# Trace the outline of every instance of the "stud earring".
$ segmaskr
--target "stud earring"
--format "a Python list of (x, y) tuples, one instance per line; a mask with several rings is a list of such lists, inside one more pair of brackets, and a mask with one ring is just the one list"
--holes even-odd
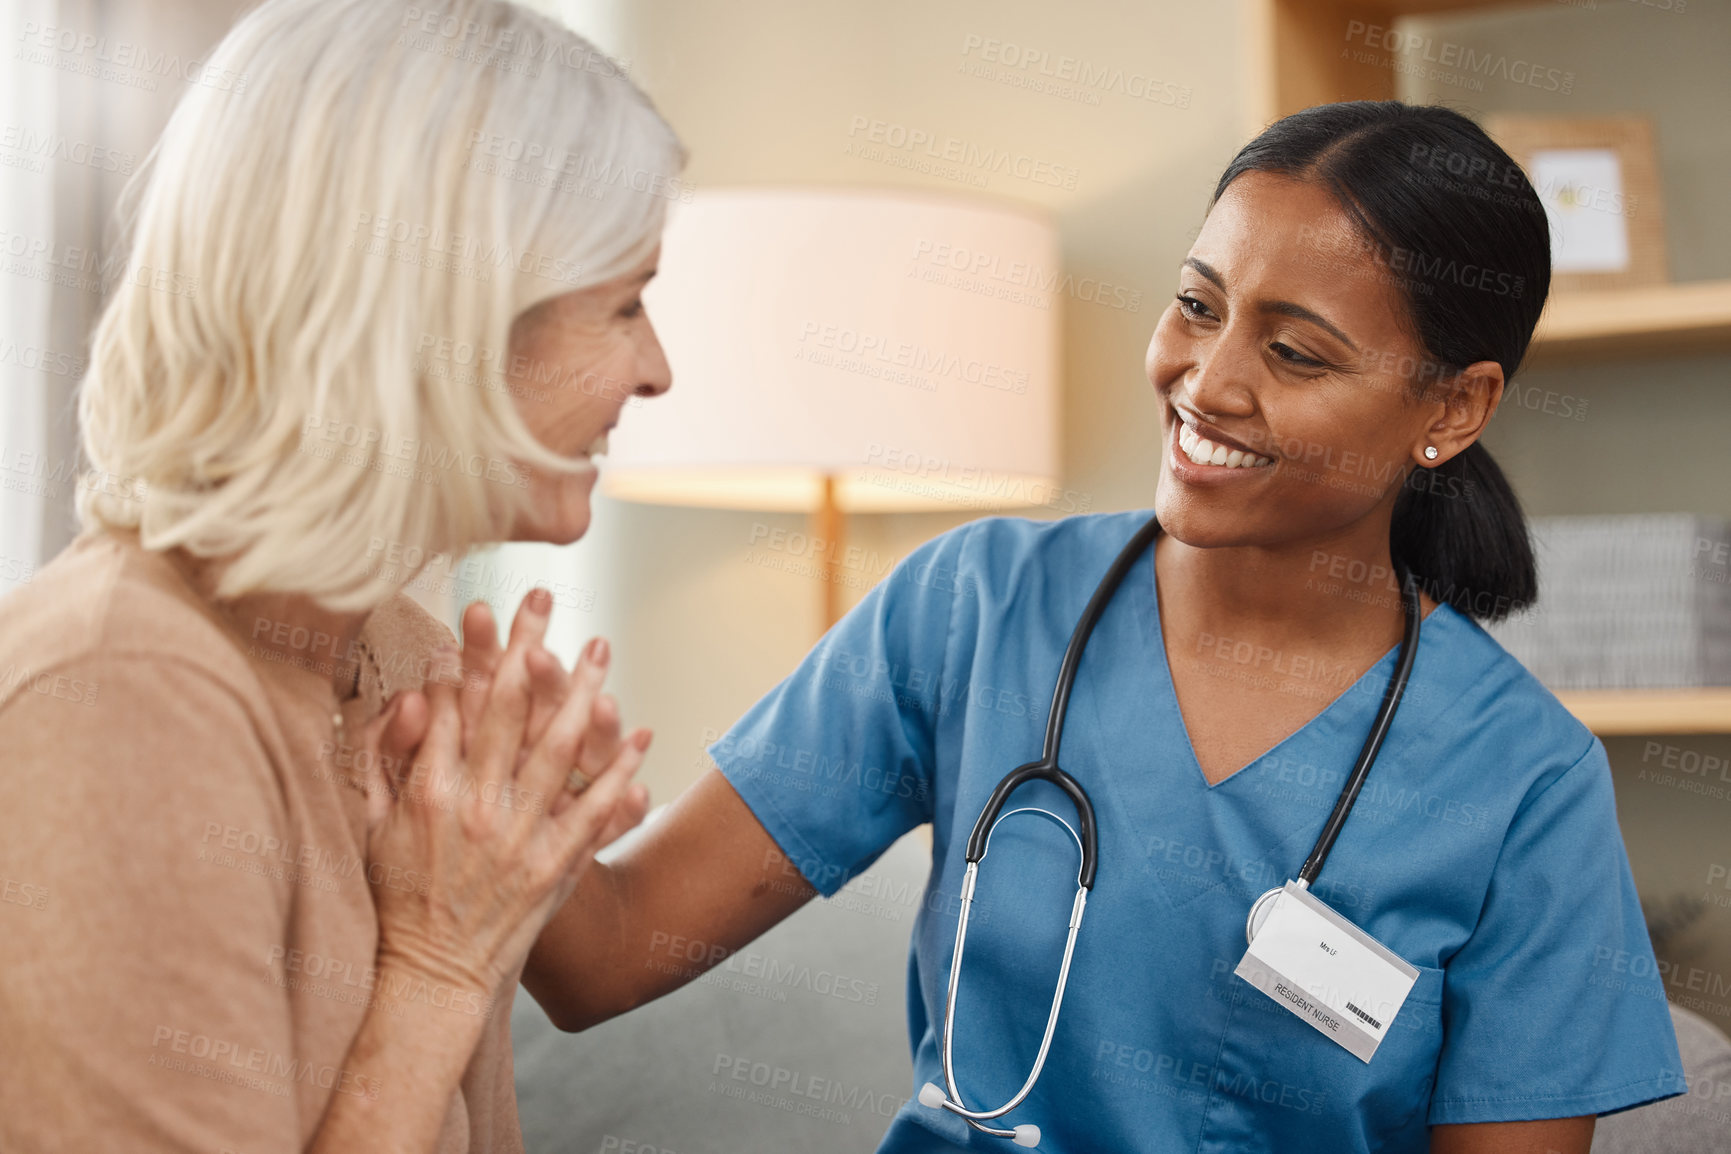
[(1433, 445), (1427, 445), (1423, 451), (1424, 457), (1428, 460), (1436, 460), (1439, 454), (1439, 450)]

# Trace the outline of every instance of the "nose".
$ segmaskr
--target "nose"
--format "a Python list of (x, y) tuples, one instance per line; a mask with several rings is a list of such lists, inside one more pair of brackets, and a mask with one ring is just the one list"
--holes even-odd
[(1254, 399), (1249, 383), (1258, 372), (1254, 349), (1247, 347), (1249, 342), (1236, 336), (1228, 324), (1213, 340), (1200, 342), (1195, 350), (1194, 367), (1183, 379), (1183, 389), (1194, 407), (1204, 416), (1245, 415), (1254, 411)]
[(667, 392), (672, 386), (671, 368), (652, 322), (646, 325), (647, 331), (646, 346), (640, 350), (638, 361), (638, 382), (633, 391), (636, 396), (646, 398), (659, 396)]

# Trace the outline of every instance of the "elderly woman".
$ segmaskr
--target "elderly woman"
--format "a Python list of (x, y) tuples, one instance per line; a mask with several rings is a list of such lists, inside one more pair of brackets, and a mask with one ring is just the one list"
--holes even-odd
[(268, 0), (234, 27), (209, 63), (246, 79), (244, 89), (191, 88), (173, 115), (131, 204), (127, 272), (100, 320), (80, 404), (85, 450), (101, 481), (80, 486), (81, 535), (29, 585), (0, 601), (0, 666), (13, 671), (0, 694), (0, 880), (0, 1150), (520, 1151), (509, 1036), (509, 1002), (528, 949), (602, 843), (641, 817), (647, 795), (631, 782), (649, 734), (620, 737), (616, 709), (600, 692), (607, 647), (595, 641), (569, 677), (539, 644), (552, 603), (544, 590), (529, 594), (502, 653), (485, 609), (470, 607), (466, 678), (443, 627), (400, 592), (429, 561), (498, 540), (571, 542), (586, 532), (595, 462), (626, 401), (667, 390), (670, 372), (641, 304), (683, 150), (645, 96), (584, 41), (531, 11), (493, 0), (452, 0), (435, 19), (391, 0)]

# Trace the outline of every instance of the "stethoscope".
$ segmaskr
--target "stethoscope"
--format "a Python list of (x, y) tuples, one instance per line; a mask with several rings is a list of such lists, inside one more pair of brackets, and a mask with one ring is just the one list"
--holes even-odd
[[(1054, 1033), (1089, 890), (1094, 886), (1098, 856), (1097, 833), (1092, 803), (1079, 783), (1056, 763), (1071, 688), (1087, 641), (1104, 609), (1135, 560), (1161, 530), (1156, 518), (1150, 518), (1121, 550), (1090, 599), (1064, 653), (1050, 709), (1041, 758), (1012, 770), (995, 788), (971, 832), (966, 849), (967, 864), (960, 892), (960, 912), (948, 984), (940, 1054), (948, 1092), (929, 1081), (919, 1090), (918, 1101), (929, 1108), (950, 1110), (981, 1133), (1009, 1139), (1026, 1148), (1038, 1145), (1041, 1134), (1039, 1126), (1025, 1123), (1008, 1130), (985, 1125), (1018, 1107), (1031, 1092), (1043, 1068)], [(1011, 810), (1004, 818), (1020, 813), (1040, 814), (1064, 827), (1076, 842), (1080, 856), (1078, 881), (1060, 971), (1042, 1040), (1032, 1068), (1021, 1089), (1003, 1105), (993, 1110), (969, 1110), (962, 1102), (953, 1067), (952, 1040), (956, 1000), (968, 922), (980, 863), (988, 851), (990, 838), (1009, 795), (1027, 781), (1048, 780), (1069, 796), (1076, 810), (1080, 832), (1053, 812), (1033, 806)], [(1306, 889), (1316, 879), (1352, 808), (1387, 733), (1406, 686), (1416, 654), (1421, 618), (1416, 584), (1399, 561), (1394, 564), (1402, 587), (1406, 626), (1397, 661), (1367, 738), (1331, 812), (1294, 885)], [(1247, 938), (1252, 940), (1283, 886), (1263, 893), (1252, 906), (1246, 925)]]

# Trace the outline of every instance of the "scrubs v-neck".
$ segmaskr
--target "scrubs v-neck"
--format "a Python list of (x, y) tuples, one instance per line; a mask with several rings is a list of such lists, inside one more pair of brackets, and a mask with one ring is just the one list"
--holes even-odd
[[(1430, 1125), (1602, 1114), (1683, 1092), (1681, 1061), (1619, 830), (1604, 746), (1485, 632), (1445, 600), (1425, 620), (1412, 677), (1383, 749), (1313, 892), (1418, 969), (1420, 976), (1372, 1060), (1365, 1064), (1236, 976), (1251, 901), (1297, 874), (1362, 743), (1395, 663), (1394, 648), (1349, 685), (1318, 663), (1253, 652), (1219, 662), (1224, 679), (1269, 676), (1274, 665), (1317, 698), (1319, 714), (1246, 766), (1210, 786), (1194, 757), (1167, 668), (1150, 547), (1108, 604), (1080, 662), (1058, 760), (1087, 789), (1096, 811), (1100, 858), (1050, 1053), (1034, 1092), (998, 1125), (1039, 1124), (1042, 1150), (1424, 1154)], [(1072, 628), (1106, 568), (1150, 510), (1043, 520), (989, 516), (940, 535), (908, 556), (708, 751), (766, 829), (822, 895), (831, 896), (917, 823), (933, 823), (933, 870), (912, 932), (907, 1007), (915, 1079), (879, 1147), (880, 1154), (1013, 1148), (915, 1100), (920, 1083), (944, 1083), (938, 1050), (968, 836), (991, 791), (1009, 770), (1039, 757), (1055, 677)], [(1077, 882), (1078, 848), (1070, 832), (1039, 813), (1017, 813), (998, 825), (981, 868), (957, 1004), (953, 1051), (962, 1098), (973, 1109), (999, 1106), (1024, 1083), (1045, 1026)], [(1073, 807), (1054, 786), (1031, 783), (1005, 808), (1041, 807), (1073, 823)]]

